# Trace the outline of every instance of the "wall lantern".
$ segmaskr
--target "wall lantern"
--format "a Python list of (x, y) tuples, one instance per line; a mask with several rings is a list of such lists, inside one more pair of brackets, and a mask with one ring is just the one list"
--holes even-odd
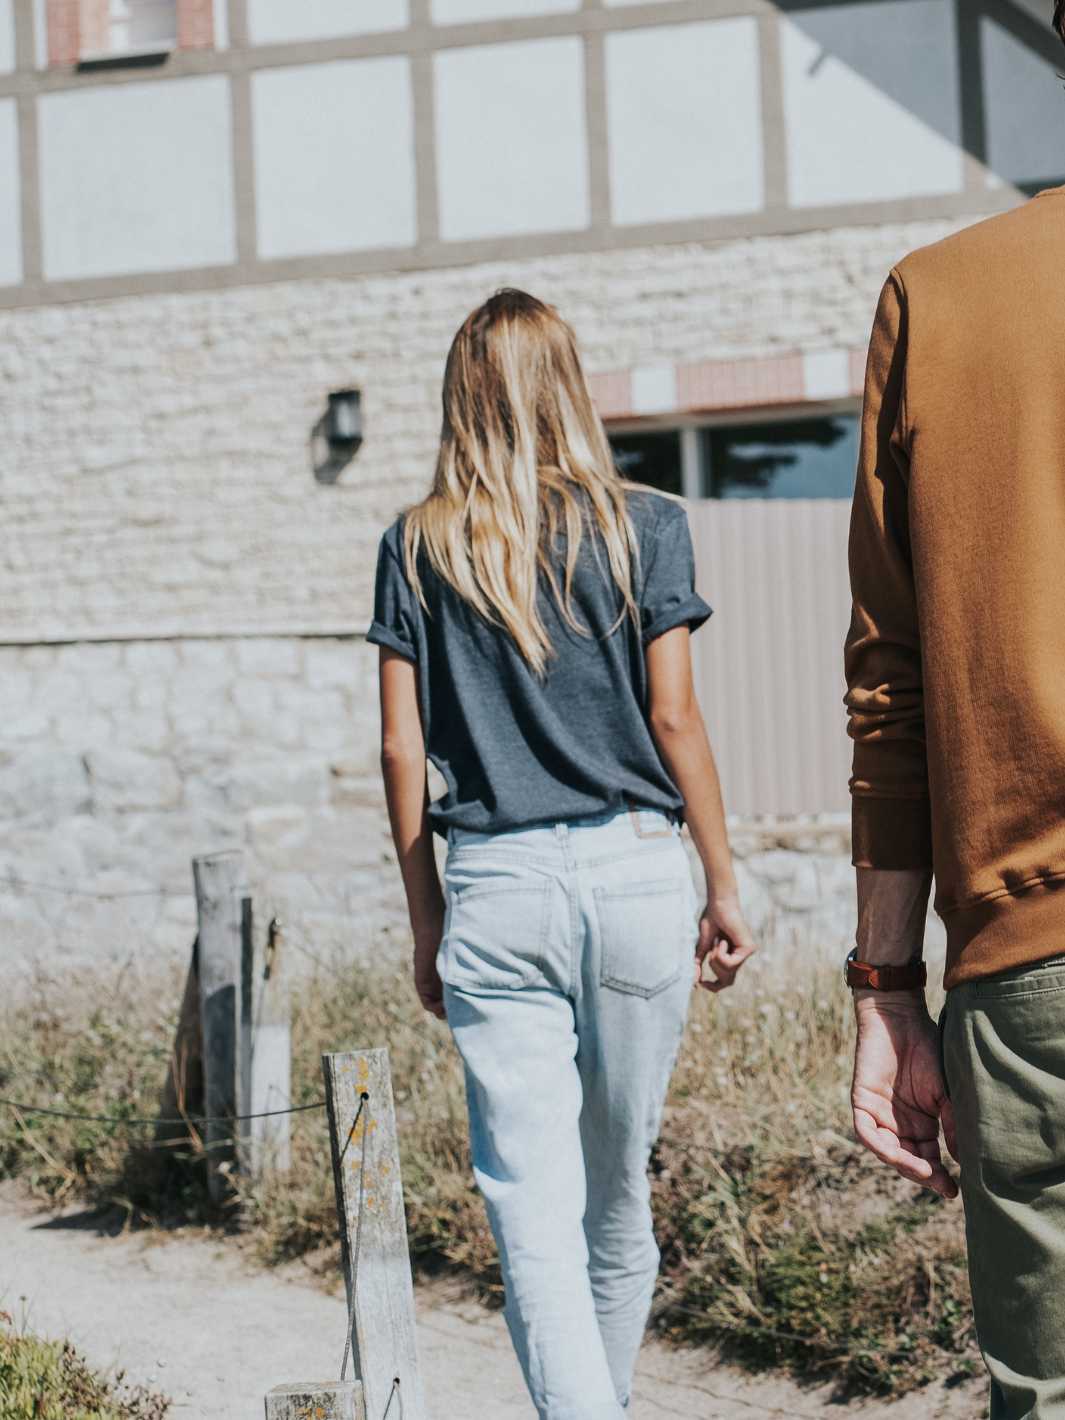
[(363, 440), (361, 404), (361, 391), (355, 387), (331, 392), (328, 397), (328, 408), (325, 431), (331, 452), (337, 455), (346, 455), (349, 459), (357, 452)]
[(335, 483), (341, 472), (358, 451), (363, 441), (363, 427), (361, 403), (361, 390), (357, 388), (346, 388), (330, 392), (327, 398), (327, 408), (312, 431), (312, 463), (316, 479), (323, 483)]

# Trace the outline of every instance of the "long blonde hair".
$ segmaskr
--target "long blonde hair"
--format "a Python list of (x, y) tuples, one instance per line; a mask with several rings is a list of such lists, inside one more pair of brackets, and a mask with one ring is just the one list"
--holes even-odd
[[(542, 676), (553, 650), (537, 605), (539, 574), (544, 575), (566, 622), (578, 633), (588, 634), (573, 612), (572, 584), (586, 519), (598, 532), (623, 605), (619, 618), (638, 617), (631, 584), (639, 551), (622, 483), (586, 384), (573, 333), (553, 308), (521, 291), (504, 288), (466, 318), (449, 349), (443, 385), (443, 429), (432, 489), (425, 499), (408, 512), (405, 522), (405, 560), (409, 579), (423, 606), (427, 605), (416, 564), (422, 546), (434, 571), (486, 619), (509, 632), (530, 668)], [(559, 529), (566, 530), (566, 554), (561, 587), (553, 558)]]

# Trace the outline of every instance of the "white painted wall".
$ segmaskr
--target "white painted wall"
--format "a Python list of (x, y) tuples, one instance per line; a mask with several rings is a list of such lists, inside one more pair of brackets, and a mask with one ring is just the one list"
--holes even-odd
[(851, 611), (846, 549), (851, 504), (843, 500), (701, 500), (688, 506), (700, 591), (717, 613), (692, 641), (697, 689), (713, 737), (729, 812), (743, 816), (847, 810), (850, 751), (844, 707), (843, 645)]
[(229, 23), (228, 0), (214, 0), (212, 15), (214, 38), (214, 46), (216, 50), (223, 51), (229, 48)]
[(581, 0), (431, 0), (431, 14), (434, 22), (441, 24), (503, 18), (521, 17), (575, 11), (581, 9)]
[(573, 36), (543, 40), (457, 49), (437, 54), (434, 60), (438, 175), (441, 236), (453, 240), (582, 228), (588, 223), (587, 155), (581, 41)]
[(409, 0), (301, 0), (248, 0), (248, 26), (251, 42), (255, 44), (283, 43), (293, 41), (321, 39), (337, 36), (393, 30), (405, 27), (409, 22)]
[(764, 204), (762, 135), (757, 21), (743, 17), (716, 22), (643, 28), (606, 36), (608, 126), (612, 215), (618, 223), (641, 223), (756, 211)]
[(1065, 175), (1065, 102), (1059, 66), (1049, 63), (1022, 44), (997, 23), (985, 16), (981, 20), (981, 51), (986, 84), (985, 117), (988, 140), (988, 165), (996, 178), (1017, 182), (1060, 182)]
[(397, 56), (261, 71), (253, 76), (252, 88), (259, 254), (265, 258), (408, 245), (416, 240), (414, 150), (409, 61)]
[(22, 261), (20, 215), (20, 183), (18, 153), (18, 134), (16, 100), (12, 98), (0, 99), (0, 192), (5, 193), (5, 200), (0, 203), (0, 285), (14, 285), (22, 278)]
[(7, 73), (14, 70), (16, 61), (13, 6), (14, 0), (0, 0), (0, 73)]
[(229, 87), (224, 76), (205, 76), (158, 82), (135, 83), (46, 94), (39, 100), (42, 237), (45, 275), (49, 280), (196, 267), (233, 262), (235, 254)]
[(960, 105), (953, 10), (947, 0), (883, 0), (877, 4), (849, 4), (792, 12), (782, 22), (782, 55), (788, 147), (788, 180), (791, 203), (801, 207), (886, 200), (960, 191), (963, 179), (963, 156), (960, 147)]
[(48, 64), (47, 39), (47, 23), (46, 18), (47, 0), (32, 0), (33, 31), (34, 41), (34, 58), (37, 69), (45, 69)]

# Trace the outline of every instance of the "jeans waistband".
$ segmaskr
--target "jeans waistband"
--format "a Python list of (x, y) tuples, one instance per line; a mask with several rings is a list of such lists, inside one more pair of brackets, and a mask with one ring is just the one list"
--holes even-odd
[(490, 832), (449, 827), (447, 837), (449, 848), (492, 844), (501, 848), (525, 846), (533, 847), (566, 841), (591, 831), (602, 830), (633, 838), (665, 838), (675, 836), (679, 833), (680, 815), (674, 812), (647, 806), (630, 805), (596, 814)]

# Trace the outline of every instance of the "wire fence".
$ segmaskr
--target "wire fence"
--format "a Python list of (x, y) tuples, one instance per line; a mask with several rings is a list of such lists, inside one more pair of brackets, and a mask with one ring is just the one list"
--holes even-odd
[(129, 1127), (160, 1127), (174, 1125), (184, 1125), (198, 1128), (205, 1125), (238, 1123), (323, 1109), (327, 1103), (324, 1099), (305, 1104), (280, 1109), (237, 1115), (213, 1116), (135, 1117), (103, 1115), (62, 1110), (47, 1106), (38, 1106), (0, 1097), (0, 1106), (28, 1115), (42, 1115), (66, 1120), (97, 1123)]
[(7, 894), (26, 891), (102, 901), (113, 901), (150, 898), (190, 898), (194, 896), (193, 887), (183, 888), (160, 886), (132, 889), (105, 889), (28, 879), (16, 874), (6, 874), (0, 881), (0, 892)]

